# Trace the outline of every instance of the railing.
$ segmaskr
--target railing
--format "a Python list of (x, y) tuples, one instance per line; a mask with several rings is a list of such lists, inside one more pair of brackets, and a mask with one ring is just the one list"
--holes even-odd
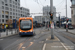
[(5, 32), (0, 32), (0, 38), (5, 37), (7, 37), (13, 35), (18, 34), (18, 29), (9, 29), (11, 30), (7, 29), (6, 30)]

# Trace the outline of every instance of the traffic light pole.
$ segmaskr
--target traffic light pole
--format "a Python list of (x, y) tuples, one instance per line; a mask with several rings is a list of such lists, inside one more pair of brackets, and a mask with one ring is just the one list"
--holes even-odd
[(67, 0), (66, 1), (66, 32), (68, 32), (68, 27), (67, 16)]
[(59, 15), (59, 29), (60, 27), (60, 13)]
[[(53, 0), (50, 0), (50, 13), (53, 14)], [(51, 28), (51, 39), (54, 39), (53, 28)], [(51, 19), (51, 25), (53, 23), (53, 19)]]

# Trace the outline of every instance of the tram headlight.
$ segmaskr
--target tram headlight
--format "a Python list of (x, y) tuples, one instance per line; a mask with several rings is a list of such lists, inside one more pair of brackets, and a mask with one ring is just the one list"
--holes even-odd
[(32, 32), (32, 31), (33, 30), (29, 31)]
[(21, 31), (20, 30), (20, 32), (21, 32)]

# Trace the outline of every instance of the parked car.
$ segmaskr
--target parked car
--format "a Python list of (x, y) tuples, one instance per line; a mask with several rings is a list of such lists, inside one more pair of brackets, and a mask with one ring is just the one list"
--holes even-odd
[(69, 24), (68, 29), (74, 29), (74, 28), (71, 24), (70, 26)]

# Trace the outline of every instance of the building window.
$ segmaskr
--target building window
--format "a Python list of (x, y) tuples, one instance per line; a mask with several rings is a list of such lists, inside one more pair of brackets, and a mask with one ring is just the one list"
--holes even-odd
[(18, 11), (19, 13), (19, 10)]
[(8, 21), (7, 19), (6, 22)]
[(12, 10), (15, 11), (15, 9)]
[(1, 18), (0, 21), (1, 23)]
[(17, 3), (14, 4), (17, 5)]
[(17, 9), (17, 6), (16, 7)]
[(4, 18), (4, 15), (2, 15), (2, 18)]
[(10, 7), (12, 7), (12, 4), (10, 4)]
[(22, 14), (22, 11), (21, 12)]
[(8, 10), (7, 12), (6, 10), (5, 14), (9, 14)]
[(2, 9), (4, 9), (4, 6), (2, 6)]
[(14, 4), (15, 4), (14, 0), (13, 3)]
[(72, 0), (72, 5), (75, 5), (75, 0)]
[(2, 5), (4, 5), (4, 2), (2, 0)]
[(12, 15), (12, 12), (10, 12), (10, 15)]
[(10, 0), (10, 3), (12, 3), (12, 0)]
[(5, 10), (9, 10), (9, 8), (7, 7), (5, 7)]
[(73, 14), (73, 10), (71, 10), (72, 15)]
[(15, 18), (14, 15), (13, 18)]
[(8, 6), (8, 4), (5, 4), (5, 6)]
[(10, 8), (10, 11), (12, 11), (12, 8)]
[(13, 9), (15, 7), (13, 4)]
[(2, 19), (2, 22), (4, 22), (4, 19)]
[(20, 9), (20, 7), (17, 8)]
[(12, 14), (15, 15), (15, 13)]
[(20, 8), (21, 10), (23, 9), (21, 8)]
[(17, 17), (16, 18), (17, 20)]
[(8, 16), (5, 17), (8, 18)]
[(0, 17), (1, 19), (1, 14)]
[(22, 18), (22, 13), (21, 16)]
[(12, 16), (10, 16), (10, 19), (12, 19)]
[(3, 0), (6, 2), (7, 2), (7, 0)]
[(19, 2), (21, 1), (19, 0), (18, 0)]
[(17, 10), (16, 11), (17, 13)]
[(20, 3), (18, 3), (18, 6), (20, 6)]
[(18, 0), (14, 0), (16, 1)]
[(4, 11), (2, 11), (2, 14), (4, 14)]
[(17, 17), (17, 12), (16, 15)]

